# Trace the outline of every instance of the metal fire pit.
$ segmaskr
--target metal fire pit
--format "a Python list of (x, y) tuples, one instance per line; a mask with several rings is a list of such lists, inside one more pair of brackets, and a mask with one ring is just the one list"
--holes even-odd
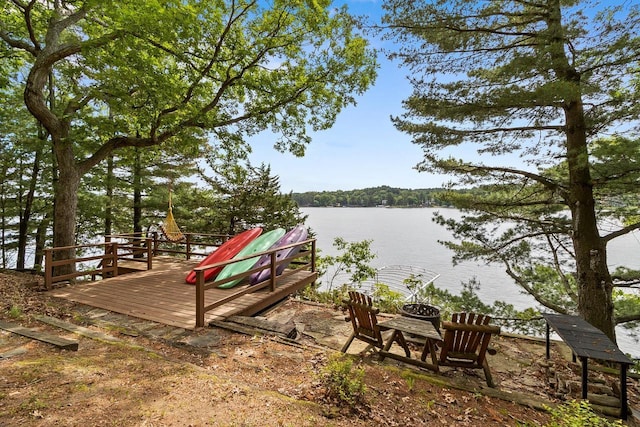
[(413, 303), (411, 304), (404, 304), (400, 310), (401, 315), (422, 320), (429, 321), (432, 323), (438, 332), (440, 331), (440, 309), (436, 307), (425, 304)]

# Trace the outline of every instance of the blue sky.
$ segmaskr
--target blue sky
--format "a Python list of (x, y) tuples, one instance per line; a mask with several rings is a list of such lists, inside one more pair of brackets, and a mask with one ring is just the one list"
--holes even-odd
[[(399, 68), (397, 64), (389, 61), (382, 53), (378, 55), (380, 66), (375, 84), (362, 96), (357, 99), (357, 104), (342, 111), (332, 129), (313, 134), (313, 139), (302, 159), (287, 153), (280, 153), (273, 149), (274, 136), (266, 133), (250, 139), (253, 151), (250, 157), (252, 164), (266, 163), (271, 165), (271, 173), (280, 177), (281, 191), (285, 193), (290, 192), (348, 190), (385, 185), (403, 188), (425, 188), (441, 186), (448, 178), (417, 172), (413, 167), (422, 160), (421, 148), (411, 143), (410, 137), (396, 130), (389, 116), (402, 114), (401, 102), (411, 94), (411, 87), (406, 78), (407, 70)], [(356, 15), (367, 15), (377, 23), (382, 12), (381, 0), (347, 0), (350, 12)], [(371, 40), (372, 46), (380, 48), (379, 41)]]

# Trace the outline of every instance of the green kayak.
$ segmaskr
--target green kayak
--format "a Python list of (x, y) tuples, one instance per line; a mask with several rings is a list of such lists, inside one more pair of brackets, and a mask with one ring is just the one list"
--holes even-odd
[[(269, 249), (285, 234), (286, 230), (282, 228), (278, 228), (261, 235), (253, 240), (238, 253), (233, 259), (243, 258), (252, 254), (265, 251)], [(258, 262), (259, 257), (254, 257), (246, 260), (227, 265), (216, 277), (216, 281), (220, 281), (235, 275), (240, 274), (249, 270)], [(237, 279), (217, 286), (224, 289), (231, 288), (240, 282), (243, 279)]]

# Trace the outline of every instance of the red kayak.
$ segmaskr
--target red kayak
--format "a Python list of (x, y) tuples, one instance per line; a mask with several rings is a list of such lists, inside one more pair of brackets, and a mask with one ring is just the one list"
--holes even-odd
[[(263, 229), (258, 227), (251, 229), (243, 232), (233, 237), (221, 245), (198, 264), (196, 268), (229, 260), (239, 253), (242, 249), (262, 233)], [(220, 273), (223, 268), (222, 266), (206, 270), (204, 274), (205, 281), (210, 280)], [(186, 283), (191, 284), (196, 284), (196, 273), (193, 269), (185, 278)]]

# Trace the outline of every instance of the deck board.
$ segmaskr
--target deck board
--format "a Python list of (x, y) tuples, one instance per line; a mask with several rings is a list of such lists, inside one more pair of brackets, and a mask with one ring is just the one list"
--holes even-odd
[[(139, 318), (188, 329), (194, 329), (196, 324), (196, 287), (185, 283), (185, 277), (198, 261), (171, 260), (164, 258), (154, 260), (153, 269), (118, 276), (93, 282), (81, 283), (49, 291), (48, 295)], [(219, 321), (236, 314), (251, 315), (317, 279), (317, 274), (309, 271), (300, 271), (278, 280), (276, 293), (271, 293), (266, 290), (262, 290), (248, 294), (205, 313), (205, 323), (215, 320)], [(249, 285), (242, 283), (231, 289), (210, 289), (205, 292), (205, 306), (212, 304)]]

